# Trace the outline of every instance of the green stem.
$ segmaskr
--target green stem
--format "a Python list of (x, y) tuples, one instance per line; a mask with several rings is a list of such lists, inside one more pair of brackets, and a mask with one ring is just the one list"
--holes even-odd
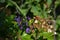
[(16, 2), (10, 0), (9, 3), (10, 1), (13, 5), (17, 6), (16, 7), (19, 11), (19, 12), (23, 13), (21, 9), (17, 4)]

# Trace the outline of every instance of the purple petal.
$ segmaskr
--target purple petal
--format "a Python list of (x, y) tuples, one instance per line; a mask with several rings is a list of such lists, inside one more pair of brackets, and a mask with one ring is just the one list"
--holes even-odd
[(21, 16), (19, 16), (14, 19), (17, 21), (18, 25), (20, 25), (20, 22), (23, 20), (19, 17)]
[(19, 16), (17, 19), (17, 22), (20, 22), (21, 20), (21, 18)]
[(28, 15), (27, 18), (27, 20), (30, 20), (31, 19)]
[(26, 33), (30, 33), (30, 28), (26, 28)]
[(15, 20), (18, 22), (22, 21), (21, 20), (20, 16), (16, 17), (15, 16)]

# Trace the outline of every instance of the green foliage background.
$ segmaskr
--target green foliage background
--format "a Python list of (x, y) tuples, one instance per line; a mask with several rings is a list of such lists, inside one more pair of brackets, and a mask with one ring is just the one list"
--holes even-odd
[[(14, 21), (14, 19), (16, 15), (15, 15), (15, 12), (11, 11), (11, 14), (7, 16), (6, 16), (6, 13), (5, 10), (7, 8), (10, 6), (10, 7), (14, 7), (15, 9), (18, 10), (19, 13), (22, 14), (24, 17), (26, 17), (26, 14), (31, 7), (31, 12), (33, 12), (34, 13), (34, 15), (40, 16), (41, 18), (48, 18), (49, 15), (49, 13), (48, 13), (50, 10), (52, 11), (50, 7), (51, 6), (52, 0), (48, 0), (46, 1), (49, 7), (47, 11), (45, 5), (44, 5), (44, 1), (41, 0), (25, 0), (25, 2), (24, 3), (20, 1), (24, 1), (24, 0), (0, 0), (0, 5), (1, 5), (1, 8), (4, 7), (3, 9), (0, 9), (0, 38), (3, 38), (4, 40), (18, 40), (19, 37), (20, 37), (20, 39), (22, 39), (22, 40), (33, 40), (33, 38), (31, 38), (32, 35), (35, 37), (36, 34), (34, 33), (34, 34), (29, 35), (25, 33), (25, 31), (23, 32), (23, 34), (21, 35), (22, 30), (19, 29), (19, 27), (18, 27), (17, 22)], [(42, 33), (39, 33), (39, 36), (37, 37), (37, 40), (43, 40), (42, 37), (43, 36), (48, 39), (47, 40), (54, 40), (54, 36), (53, 36), (54, 34), (53, 33), (42, 32)], [(60, 16), (58, 16), (55, 21), (56, 21), (56, 27), (55, 27), (57, 32), (57, 36), (56, 37), (57, 40), (60, 40)], [(56, 0), (54, 7), (56, 8), (58, 6), (58, 4), (60, 4), (60, 0)], [(2, 6), (3, 4), (7, 4), (5, 6)], [(32, 2), (35, 2), (34, 4)], [(54, 17), (53, 17), (54, 15), (52, 17), (54, 19)], [(42, 1), (41, 3), (40, 1)], [(20, 3), (19, 2), (20, 2)], [(12, 8), (11, 8), (12, 9)], [(53, 8), (54, 9), (54, 8)], [(8, 11), (8, 10), (7, 10)], [(54, 12), (54, 11), (53, 11)], [(30, 23), (30, 22), (29, 23)], [(18, 32), (18, 33), (17, 32)], [(8, 39), (7, 39), (8, 38)]]

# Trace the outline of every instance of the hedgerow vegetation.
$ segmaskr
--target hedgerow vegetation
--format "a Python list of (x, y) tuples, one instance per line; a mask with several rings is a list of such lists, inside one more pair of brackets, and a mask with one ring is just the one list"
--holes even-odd
[(60, 40), (60, 0), (0, 0), (0, 40)]

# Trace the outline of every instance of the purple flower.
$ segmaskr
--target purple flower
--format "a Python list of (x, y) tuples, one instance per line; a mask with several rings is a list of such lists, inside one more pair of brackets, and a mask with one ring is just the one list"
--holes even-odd
[(14, 19), (18, 22), (22, 21), (21, 20), (20, 16), (19, 16)]
[(27, 18), (27, 20), (30, 20), (31, 19), (28, 15)]
[(26, 28), (26, 33), (30, 33), (30, 28)]
[(17, 21), (18, 25), (20, 25), (20, 22), (23, 20), (19, 17), (21, 16), (19, 16), (14, 19)]

